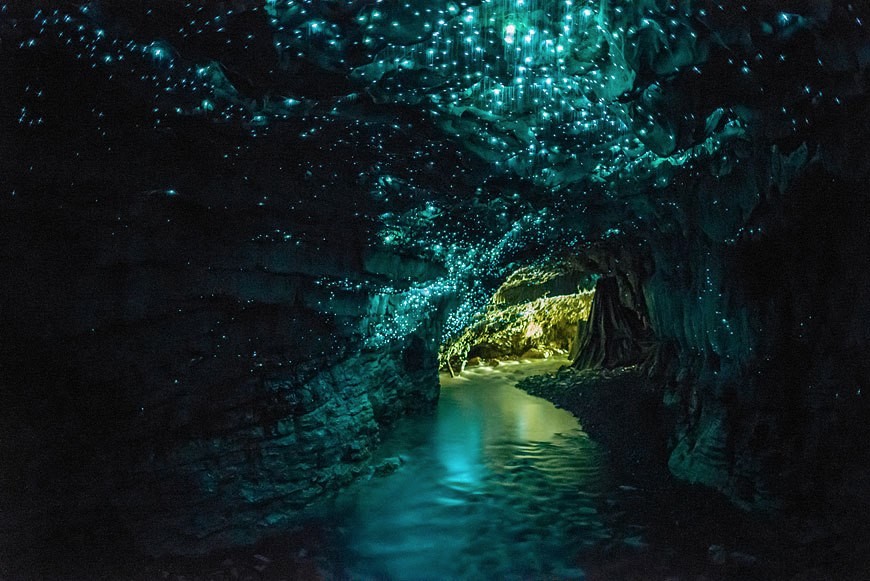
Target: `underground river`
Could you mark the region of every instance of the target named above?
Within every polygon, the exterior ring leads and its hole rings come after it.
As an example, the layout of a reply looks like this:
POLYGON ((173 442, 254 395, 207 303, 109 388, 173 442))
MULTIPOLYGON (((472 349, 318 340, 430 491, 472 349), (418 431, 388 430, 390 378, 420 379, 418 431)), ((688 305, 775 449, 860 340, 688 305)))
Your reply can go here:
POLYGON ((707 491, 662 484, 654 489, 637 488, 609 462, 613 453, 589 438, 573 415, 514 386, 525 377, 552 373, 568 362, 564 357, 541 361, 505 362, 496 367, 470 367, 458 377, 441 376, 442 391, 435 413, 402 418, 385 435, 372 460, 377 472, 294 516, 294 525, 252 546, 239 546, 197 557, 160 560, 123 566, 98 577, 88 568, 82 578, 189 581, 221 579, 267 580, 290 579, 391 580, 494 579, 602 580, 707 579, 711 581, 782 578, 782 571, 794 569, 795 554, 777 550, 776 532, 766 526, 756 527, 707 491), (768 546, 781 555, 752 556, 760 546, 768 546))
POLYGON ((435 415, 403 419, 387 436, 378 452, 379 458, 402 462, 394 474, 365 481, 338 495, 328 513, 343 538, 343 570, 352 578, 401 579, 583 577, 577 554, 608 536, 597 514, 596 503, 607 482, 600 448, 584 433, 573 415, 514 387, 522 377, 554 371, 567 360, 553 359, 521 364, 512 361, 499 366, 470 368, 454 379, 443 374, 440 401, 435 415))

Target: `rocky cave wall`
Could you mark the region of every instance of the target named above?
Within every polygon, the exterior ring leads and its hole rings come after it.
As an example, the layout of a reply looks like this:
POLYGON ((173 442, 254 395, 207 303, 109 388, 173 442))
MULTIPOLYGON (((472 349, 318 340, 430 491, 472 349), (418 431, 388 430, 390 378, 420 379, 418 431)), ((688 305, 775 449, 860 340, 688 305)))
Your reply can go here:
MULTIPOLYGON (((147 175, 164 171, 160 161, 137 168, 134 159, 79 159, 83 167, 71 168, 63 153, 42 151, 39 162, 64 168, 61 178, 76 184, 77 197, 40 196, 39 188, 52 188, 50 179, 37 178, 3 204, 3 366, 5 402, 3 416, 4 493, 19 501, 8 513, 3 548, 33 548, 47 542, 44 527, 34 530, 32 522, 43 522, 54 539, 73 545, 135 531, 135 543, 153 552, 186 552, 252 540, 313 500, 365 473, 365 462, 383 427, 406 412, 431 409, 438 397, 437 356, 442 320, 438 310, 414 312, 414 332, 374 349, 361 345, 369 329, 385 323, 400 306, 398 297, 359 286, 377 279, 380 286, 406 286, 439 272, 436 264, 365 250, 365 232, 346 224, 308 226, 273 209, 211 208, 204 205, 230 185, 197 170, 187 179, 204 181, 202 189, 184 188, 176 197, 161 190, 141 194, 135 203, 126 203, 124 192, 149 190, 147 175), (95 168, 105 163, 128 180, 123 186, 105 182, 95 168)), ((311 212, 331 212, 331 202, 307 205, 311 212)))
POLYGON ((866 366, 868 301, 866 292, 868 253, 866 227, 868 160, 862 145, 868 137, 867 124, 857 111, 866 104, 867 37, 862 20, 866 7, 807 1, 784 9, 771 3, 739 5, 702 4, 708 27, 678 41, 679 6, 647 8, 643 33, 660 39, 652 44, 637 43, 627 62, 638 78, 632 103, 638 136, 660 159, 644 180, 626 171, 604 187, 611 202, 595 206, 599 223, 584 213, 573 216, 602 235, 577 247, 587 269, 617 282, 619 299, 610 310, 626 309, 634 322, 621 324, 633 347, 620 356, 607 353, 599 336, 575 364, 582 367, 609 367, 640 362, 645 372, 665 384, 663 422, 675 417, 669 466, 676 477, 714 487, 745 508, 766 508, 847 495, 858 497, 856 483, 864 457, 859 451, 868 410, 863 394, 870 379, 866 366), (715 150, 703 138, 716 133, 715 150), (674 16, 664 25, 662 13, 674 16))
POLYGON ((855 31, 856 7, 807 2, 799 15, 780 12, 769 16, 780 32, 748 19, 764 16, 764 6, 730 22, 735 52, 712 51, 705 57, 705 69, 723 74, 712 87, 678 78, 662 84, 671 95, 698 110, 728 102, 746 131, 710 160, 676 176, 673 182, 657 193, 655 226, 646 235, 655 269, 642 285, 651 327, 664 351, 676 355, 669 371, 659 369, 672 383, 665 400, 679 411, 670 468, 679 477, 713 486, 745 507, 768 507, 790 500, 842 495, 844 483, 864 460, 858 451, 868 407, 862 395, 869 378, 864 360, 867 347, 867 236, 865 227, 868 159, 858 144, 868 138, 866 124, 854 118, 865 84, 867 36, 855 31), (755 63, 731 75, 727 64, 742 57, 755 63), (804 27, 786 28, 805 17, 804 27))
MULTIPOLYGON (((868 410, 862 395, 869 378, 864 361, 867 343, 866 230, 862 225, 867 207, 865 186, 848 177, 839 178, 819 163, 809 163, 783 194, 760 178, 769 176, 770 166, 745 170, 741 192, 750 192, 756 183, 757 204, 748 212, 736 240, 697 231, 690 235, 693 244, 684 246, 679 234, 661 250, 653 247, 657 271, 643 284, 651 325, 666 356, 655 372, 671 381, 664 400, 677 411, 680 418, 669 467, 676 476, 717 487, 743 506, 769 508, 784 501, 839 494, 844 463, 856 467, 864 461, 858 443, 866 436, 862 419, 868 410), (676 252, 674 242, 685 250, 676 252)), ((702 214, 695 223, 703 230, 721 223, 721 216, 706 222, 702 214)), ((722 183, 698 185, 697 194, 718 191, 722 183)), ((772 165, 789 161, 774 149, 772 165)), ((791 159, 804 155, 799 149, 791 159)))
MULTIPOLYGON (((11 177, 2 199, 2 341, 2 484, 4 507, 0 561, 10 563, 57 546, 85 552, 116 543, 156 553, 188 553, 254 540, 291 519, 294 512, 367 472, 366 462, 384 427, 403 414, 432 409, 438 397, 438 351, 447 301, 439 299, 427 309, 416 308, 414 288, 443 274, 443 265, 376 246, 369 223, 351 215, 366 210, 358 174, 326 175, 316 167, 319 151, 294 153, 295 139, 265 138, 252 144, 248 135, 193 119, 157 135, 142 126, 137 105, 125 103, 62 53, 22 60, 5 55, 13 75, 44 82, 49 122, 36 134, 9 126, 13 139, 4 139, 3 174, 11 177), (104 118, 113 135, 99 143, 90 109, 96 103, 107 108, 104 118), (67 92, 87 91, 94 99, 67 103, 67 92)), ((354 131, 352 120, 335 133, 354 131)), ((17 103, 5 99, 6 112, 17 103)))

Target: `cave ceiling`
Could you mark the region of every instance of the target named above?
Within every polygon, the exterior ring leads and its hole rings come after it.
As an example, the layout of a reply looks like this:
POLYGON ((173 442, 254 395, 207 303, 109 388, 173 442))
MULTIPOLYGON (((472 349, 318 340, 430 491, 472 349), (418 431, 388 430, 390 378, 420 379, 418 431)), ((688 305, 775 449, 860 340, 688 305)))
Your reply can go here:
POLYGON ((650 231, 680 222, 679 187, 700 174, 723 173, 746 158, 760 136, 793 150, 802 143, 821 112, 847 106, 868 55, 852 49, 866 45, 861 5, 819 1, 765 2, 535 0, 409 1, 373 0, 239 0, 215 2, 121 1, 2 3, 4 48, 16 50, 13 73, 21 77, 14 116, 21 132, 74 131, 79 141, 68 150, 114 148, 160 161, 167 171, 142 178, 151 192, 229 207, 259 206, 276 209, 276 227, 266 235, 308 244, 331 244, 329 229, 359 230, 367 245, 444 264, 444 273, 416 284, 416 299, 458 292, 466 296, 453 327, 481 305, 497 280, 532 256, 542 260, 600 239, 642 240, 650 231), (197 173, 186 167, 198 164, 244 182, 219 193, 204 191, 197 173), (180 157, 177 152, 184 139, 195 140, 180 157), (161 147, 176 152, 161 159, 161 147))

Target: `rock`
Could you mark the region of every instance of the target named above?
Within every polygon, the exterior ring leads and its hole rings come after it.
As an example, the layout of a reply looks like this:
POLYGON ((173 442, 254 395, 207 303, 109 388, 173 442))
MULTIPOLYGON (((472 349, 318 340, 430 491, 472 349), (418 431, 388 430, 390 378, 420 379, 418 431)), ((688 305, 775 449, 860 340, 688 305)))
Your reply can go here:
POLYGON ((400 457, 394 457, 392 458, 388 458, 384 460, 374 468, 374 474, 377 476, 385 476, 393 473, 399 469, 404 462, 400 457))
POLYGON ((533 348, 524 352, 520 357, 522 359, 547 359, 550 355, 549 351, 533 348))

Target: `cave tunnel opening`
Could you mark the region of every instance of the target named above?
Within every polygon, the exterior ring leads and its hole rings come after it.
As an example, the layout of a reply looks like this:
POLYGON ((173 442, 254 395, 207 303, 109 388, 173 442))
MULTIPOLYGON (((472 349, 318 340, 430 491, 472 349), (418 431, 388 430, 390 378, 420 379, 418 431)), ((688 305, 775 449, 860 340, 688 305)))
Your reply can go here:
POLYGON ((566 262, 553 266, 531 266, 516 269, 499 285, 482 310, 474 316, 468 325, 442 344, 439 354, 440 368, 452 375, 460 373, 467 367, 483 364, 496 365, 505 360, 545 359, 555 355, 568 356, 576 344, 580 331, 588 318, 597 276, 566 262))
POLYGON ((644 303, 638 300, 640 291, 631 287, 630 278, 609 272, 590 260, 582 261, 575 258, 518 268, 509 274, 467 326, 443 342, 439 351, 439 368, 454 377, 470 366, 486 365, 495 366, 506 360, 525 361, 562 357, 577 369, 611 369, 643 363, 655 350, 654 334, 649 325, 644 303))

